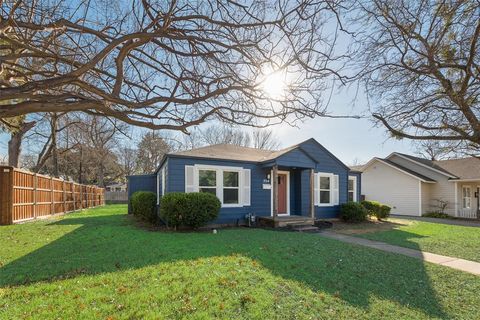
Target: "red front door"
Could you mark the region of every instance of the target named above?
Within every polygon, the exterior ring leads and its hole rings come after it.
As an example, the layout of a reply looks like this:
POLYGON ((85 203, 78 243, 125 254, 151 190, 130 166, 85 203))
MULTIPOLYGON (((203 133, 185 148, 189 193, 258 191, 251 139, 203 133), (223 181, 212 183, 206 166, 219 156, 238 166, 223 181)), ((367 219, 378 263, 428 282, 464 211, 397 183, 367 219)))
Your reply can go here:
POLYGON ((287 208, 287 175, 285 174, 278 174, 278 214, 286 214, 288 213, 287 208))

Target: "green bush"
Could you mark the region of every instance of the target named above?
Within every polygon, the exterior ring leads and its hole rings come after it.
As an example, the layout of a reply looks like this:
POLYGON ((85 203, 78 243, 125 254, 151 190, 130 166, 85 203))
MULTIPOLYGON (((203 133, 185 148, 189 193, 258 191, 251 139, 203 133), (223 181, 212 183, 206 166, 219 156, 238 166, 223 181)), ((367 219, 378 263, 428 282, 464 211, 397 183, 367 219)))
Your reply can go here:
POLYGON ((350 222, 361 222, 366 220, 368 215, 367 211, 364 206, 357 202, 348 202, 346 203, 341 205, 340 208, 340 218, 345 221, 350 222))
POLYGON ((365 200, 360 203, 364 206, 368 213, 368 215, 375 216, 379 221, 383 219, 388 217, 390 215, 391 207, 388 206, 381 203, 377 201, 371 201, 365 200))
POLYGON ((156 209, 156 194, 152 192, 144 191, 136 191, 131 197, 130 202, 133 214, 143 220, 147 221, 154 224, 157 220, 156 209))
POLYGON ((221 204, 219 200, 215 195, 208 193, 168 193, 162 197, 160 205, 160 217, 171 227, 181 227, 198 228, 217 218, 220 210, 221 204))
POLYGON ((439 212, 429 212, 424 214, 423 213, 423 217, 438 218, 448 219, 452 219, 453 217, 445 213, 439 212))

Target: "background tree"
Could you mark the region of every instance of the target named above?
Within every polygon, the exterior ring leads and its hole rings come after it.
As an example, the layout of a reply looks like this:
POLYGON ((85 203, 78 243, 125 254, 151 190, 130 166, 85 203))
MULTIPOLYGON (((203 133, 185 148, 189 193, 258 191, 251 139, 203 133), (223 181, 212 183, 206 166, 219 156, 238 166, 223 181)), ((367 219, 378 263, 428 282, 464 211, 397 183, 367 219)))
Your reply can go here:
POLYGON ((1 60, 3 70, 8 69, 12 77, 22 79, 22 84, 5 80, 0 88, 0 118, 43 112, 69 112, 76 111, 116 118, 129 124, 155 129, 179 130, 185 132, 190 127, 211 119, 250 126, 261 126, 283 121, 290 122, 307 117, 328 116, 323 100, 329 79, 343 80, 336 71, 342 67, 341 54, 334 55, 335 28, 340 29, 336 13, 338 1, 273 1, 257 0, 245 2, 208 0, 186 1, 133 1, 128 9, 125 2, 107 2, 100 0, 75 2, 66 0, 38 1, 18 0, 3 2, 0 11, 0 37, 6 44, 2 46, 1 60))
POLYGON ((360 78, 365 86, 367 95, 370 99, 374 118, 388 129, 394 137, 420 140, 453 141, 461 142, 477 151, 480 144, 480 99, 480 46, 479 42, 480 28, 480 1, 439 1, 429 0, 425 1, 407 0, 400 1, 370 0, 355 2, 355 9, 357 14, 355 22, 363 29, 357 34, 358 53, 353 63, 360 66, 359 71, 360 78))
POLYGON ((149 131, 143 135, 140 142, 138 146, 138 159, 137 159, 139 171, 143 173, 151 173, 155 171, 158 167, 163 156, 171 150, 171 146, 167 143, 165 139, 156 132, 154 131, 149 131))

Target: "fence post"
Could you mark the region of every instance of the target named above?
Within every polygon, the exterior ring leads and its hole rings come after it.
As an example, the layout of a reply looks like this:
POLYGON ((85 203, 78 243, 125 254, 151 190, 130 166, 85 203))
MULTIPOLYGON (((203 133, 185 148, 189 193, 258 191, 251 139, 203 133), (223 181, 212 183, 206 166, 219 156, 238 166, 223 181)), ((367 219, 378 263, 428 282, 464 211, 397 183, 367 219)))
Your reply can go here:
POLYGON ((74 211, 78 210, 76 208, 76 192, 75 183, 73 182, 71 182, 72 197, 73 203, 73 211, 74 211))
POLYGON ((54 205, 55 207, 54 198, 54 190, 53 177, 50 177, 50 184, 51 204, 51 208, 50 212, 52 216, 55 212, 55 210, 54 205))
POLYGON ((67 212, 66 203, 66 186, 65 181, 64 179, 62 184, 63 194, 63 213, 66 213, 67 212))
POLYGON ((33 215, 35 219, 37 216, 37 196, 38 180, 37 175, 38 174, 34 173, 33 178, 33 215))
POLYGON ((14 167, 1 167, 0 172, 0 225, 8 225, 13 223, 13 175, 14 167))

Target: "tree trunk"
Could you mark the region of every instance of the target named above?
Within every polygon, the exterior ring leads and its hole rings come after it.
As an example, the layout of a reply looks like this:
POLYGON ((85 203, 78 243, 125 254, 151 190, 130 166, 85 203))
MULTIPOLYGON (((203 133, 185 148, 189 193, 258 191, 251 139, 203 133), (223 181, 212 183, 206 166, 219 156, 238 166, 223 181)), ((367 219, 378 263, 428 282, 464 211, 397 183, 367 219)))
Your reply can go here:
POLYGON ((35 122, 33 121, 31 122, 26 122, 22 123, 20 129, 16 132, 11 134, 11 138, 8 143, 8 163, 10 166, 19 167, 19 161, 21 150, 21 144, 24 136, 29 130, 35 126, 35 122))

